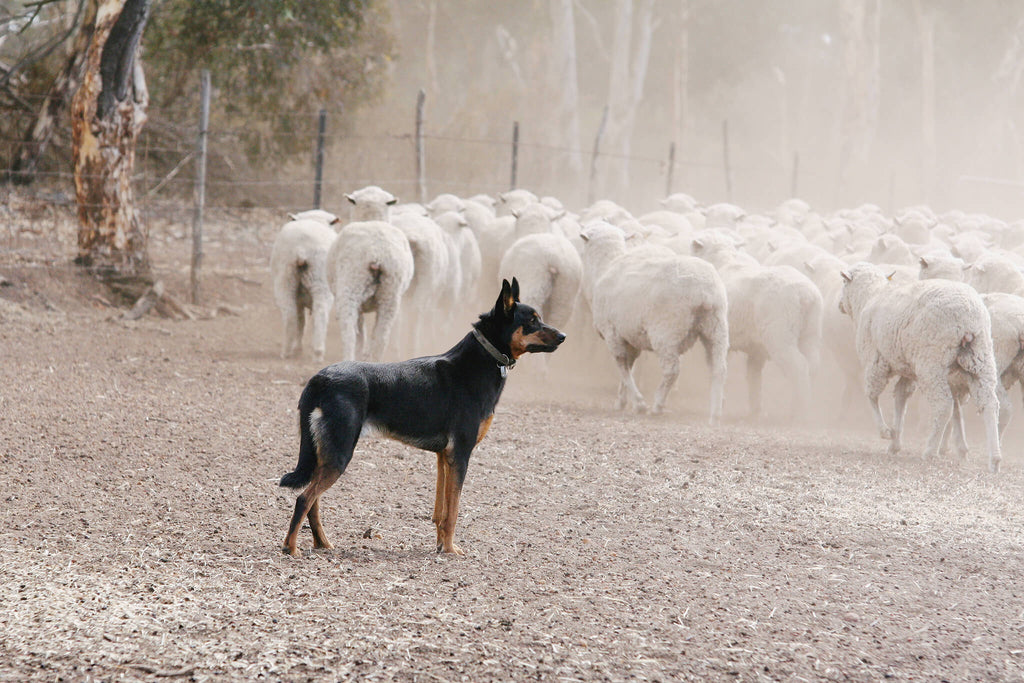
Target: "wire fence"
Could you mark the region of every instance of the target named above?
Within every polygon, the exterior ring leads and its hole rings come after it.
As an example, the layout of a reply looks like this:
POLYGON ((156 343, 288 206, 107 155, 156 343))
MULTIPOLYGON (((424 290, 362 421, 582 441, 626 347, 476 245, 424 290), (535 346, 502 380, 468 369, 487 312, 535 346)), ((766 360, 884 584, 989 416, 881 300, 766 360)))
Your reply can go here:
MULTIPOLYGON (((209 131, 210 155, 205 187, 209 209, 267 209, 281 214, 313 206, 319 184, 323 208, 347 216, 344 194, 369 184, 381 185, 404 201, 417 201, 446 191, 466 197, 481 193, 492 195, 510 189, 512 181, 541 195, 556 195, 568 208, 581 209, 595 198, 610 198, 639 213, 657 208, 659 200, 674 191, 684 191, 707 203, 731 201, 753 210, 768 210, 786 198, 799 196, 824 209, 841 207, 843 191, 836 166, 816 154, 766 149, 764 144, 735 134, 731 147, 727 121, 692 132, 688 146, 645 130, 630 154, 612 150, 597 134, 575 146, 550 142, 550 130, 532 130, 510 119, 504 123, 507 135, 438 132, 414 126, 413 102, 409 103, 407 122, 391 129, 349 130, 351 117, 341 110, 298 109, 265 112, 242 125, 213 124, 209 131), (288 161, 262 164, 238 163, 245 155, 275 158, 274 143, 309 149, 288 161), (318 136, 317 121, 326 115, 326 128, 318 136), (323 158, 322 179, 318 181, 316 159, 323 158), (284 120, 291 128, 274 127, 284 120)), ((135 197, 140 213, 179 204, 181 222, 188 223, 192 212, 200 106, 197 100, 191 120, 166 121, 144 129, 136 150, 135 197)), ((55 203, 75 202, 69 125, 57 130, 50 144, 49 163, 33 173, 55 203)), ((894 174, 875 177, 874 193, 860 197, 889 209, 917 200, 916 189, 894 174)), ((9 125, 0 125, 0 158, 8 164, 27 144, 9 125)), ((981 189, 977 181, 956 181, 956 190, 986 191, 996 202, 1017 183, 996 179, 981 189)), ((0 104, 0 116, 18 112, 25 120, 29 109, 41 107, 46 98, 32 95, 15 104, 0 104)))

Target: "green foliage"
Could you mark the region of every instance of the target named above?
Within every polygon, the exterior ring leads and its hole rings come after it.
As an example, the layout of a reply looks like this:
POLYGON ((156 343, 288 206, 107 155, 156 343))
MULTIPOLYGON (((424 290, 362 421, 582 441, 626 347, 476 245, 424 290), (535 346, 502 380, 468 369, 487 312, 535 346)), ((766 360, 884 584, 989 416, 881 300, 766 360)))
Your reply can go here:
POLYGON ((155 6, 144 38, 144 60, 151 99, 151 115, 159 131, 175 127, 171 122, 193 121, 197 107, 199 70, 210 69, 215 93, 212 108, 212 128, 239 130, 234 147, 252 161, 272 158, 282 161, 295 154, 307 154, 316 124, 316 112, 322 107, 335 112, 352 108, 379 95, 384 84, 393 49, 385 3, 372 0, 332 0, 327 2, 303 0, 166 0, 155 6))

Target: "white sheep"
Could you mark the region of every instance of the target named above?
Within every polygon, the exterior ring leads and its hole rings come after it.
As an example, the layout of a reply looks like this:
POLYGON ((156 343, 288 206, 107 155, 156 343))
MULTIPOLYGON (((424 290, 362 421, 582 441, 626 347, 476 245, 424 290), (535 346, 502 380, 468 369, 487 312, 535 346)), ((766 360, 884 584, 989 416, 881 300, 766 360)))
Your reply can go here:
POLYGON ((281 358, 295 357, 299 354, 308 308, 312 322, 311 341, 314 360, 323 361, 329 315, 333 302, 333 296, 327 280, 327 254, 336 237, 334 229, 321 219, 308 218, 287 222, 276 237, 272 247, 270 261, 275 301, 281 311, 285 333, 281 358))
POLYGON ((320 209, 311 209, 296 213, 289 213, 288 215, 291 220, 302 220, 307 219, 318 220, 328 225, 335 225, 340 222, 340 218, 336 215, 330 212, 320 209))
POLYGON ((694 255, 709 261, 717 268, 728 292, 729 310, 730 349, 747 354, 747 377, 751 416, 759 416, 762 408, 762 374, 765 363, 770 360, 777 364, 794 387, 792 419, 807 420, 811 388, 811 375, 817 368, 820 356, 823 297, 816 286, 802 273, 790 266, 763 266, 749 255, 738 251, 730 237, 716 230, 706 229, 693 242, 694 255))
POLYGON ((661 411, 679 373, 679 357, 699 339, 704 346, 711 371, 710 421, 713 425, 721 419, 729 342, 728 305, 725 286, 713 266, 693 257, 679 255, 665 248, 644 246, 628 251, 622 230, 606 222, 597 222, 587 226, 582 234, 585 241, 583 257, 585 278, 590 280, 591 300, 595 328, 605 341, 621 374, 617 408, 624 407, 627 396, 636 410, 644 412, 646 404, 633 379, 632 369, 641 351, 650 350, 658 356, 663 375, 651 410, 656 413, 661 411))
POLYGON ((499 274, 509 280, 514 275, 520 283, 520 300, 541 312, 542 317, 548 324, 563 329, 571 317, 579 291, 583 273, 581 257, 576 249, 568 239, 559 234, 551 233, 537 233, 520 238, 507 250, 502 259, 499 274))
POLYGON ((350 217, 350 221, 388 221, 390 213, 390 209, 399 202, 395 196, 379 187, 371 185, 345 195, 352 205, 350 217))
MULTIPOLYGON (((999 430, 1002 435, 1012 416, 1012 403, 1007 392, 1018 382, 1024 395, 1024 323, 1024 298, 1010 293, 995 292, 985 294, 981 297, 990 314, 991 322, 991 332, 997 373, 1001 381, 996 390, 1000 408, 999 419, 999 430)), ((960 258, 946 257, 939 259, 921 259, 920 279, 942 279, 962 282, 967 267, 960 258)), ((954 437, 961 451, 967 450, 963 432, 958 430, 961 421, 954 414, 954 437)))
POLYGON ((997 374, 992 342, 990 315, 978 293, 967 284, 940 280, 932 280, 895 284, 889 281, 884 271, 874 264, 860 262, 843 274, 844 285, 840 303, 841 310, 852 317, 857 327, 857 349, 864 371, 864 387, 881 437, 890 440, 889 454, 899 453, 907 399, 919 384, 932 413, 930 434, 923 454, 928 459, 937 455, 945 428, 953 416, 954 402, 959 400, 957 386, 967 386, 982 414, 985 426, 990 471, 997 471, 1001 459, 998 428, 997 374), (893 426, 887 426, 878 406, 878 398, 893 375, 897 377, 893 426))
POLYGON ((458 263, 457 289, 450 303, 451 312, 464 311, 474 303, 477 288, 480 283, 482 267, 482 255, 476 236, 463 215, 449 210, 437 216, 436 220, 444 235, 450 251, 453 266, 458 263))
POLYGON ((363 359, 378 360, 386 348, 392 327, 399 312, 400 302, 412 279, 414 268, 413 256, 408 240, 403 232, 389 223, 382 221, 360 221, 347 224, 339 233, 327 254, 328 280, 335 297, 335 308, 341 332, 341 360, 363 359), (363 313, 377 312, 372 338, 367 341, 363 323, 363 313))
POLYGON ((422 353, 429 321, 435 314, 439 302, 454 295, 454 285, 450 273, 451 256, 441 227, 431 218, 411 210, 393 211, 390 222, 406 235, 413 257, 414 265, 412 279, 406 291, 402 306, 405 333, 401 344, 403 355, 422 353))

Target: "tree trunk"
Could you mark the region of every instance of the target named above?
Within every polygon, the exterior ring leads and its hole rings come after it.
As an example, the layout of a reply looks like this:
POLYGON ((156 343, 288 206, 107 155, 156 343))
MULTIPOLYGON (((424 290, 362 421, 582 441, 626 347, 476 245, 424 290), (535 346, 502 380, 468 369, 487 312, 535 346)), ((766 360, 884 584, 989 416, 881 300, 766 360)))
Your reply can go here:
POLYGON ((924 201, 931 202, 936 195, 938 175, 937 168, 936 120, 935 39, 936 16, 933 8, 922 4, 920 0, 915 0, 914 6, 918 22, 921 51, 921 136, 922 148, 921 153, 922 167, 921 172, 922 192, 924 201))
MULTIPOLYGON (((853 169, 863 170, 867 168, 872 144, 877 127, 880 93, 880 0, 843 0, 840 5, 844 43, 844 60, 845 82, 841 120, 840 147, 839 192, 851 194, 847 185, 853 175, 853 169)), ((841 202, 850 200, 837 197, 837 201, 841 202)))
POLYGON ((673 89, 673 125, 671 141, 676 143, 676 150, 686 150, 688 138, 689 116, 689 102, 688 98, 689 82, 689 37, 690 15, 690 0, 679 0, 679 15, 677 19, 678 23, 675 32, 675 49, 673 89))
POLYGON ((582 174, 583 166, 582 154, 579 148, 581 137, 581 131, 573 0, 551 0, 550 7, 553 30, 553 50, 552 89, 558 98, 552 145, 558 142, 572 150, 569 154, 566 164, 571 176, 579 178, 582 174))
POLYGON ((11 164, 10 178, 15 184, 24 185, 33 181, 39 165, 51 142, 59 124, 64 122, 72 95, 78 88, 82 78, 86 51, 91 37, 95 8, 94 3, 81 0, 73 22, 77 23, 83 8, 92 14, 86 16, 81 28, 76 35, 72 51, 46 97, 33 123, 26 131, 18 151, 11 164))
POLYGON ((75 185, 79 219, 78 262, 96 274, 107 277, 147 278, 149 274, 147 235, 135 210, 131 177, 134 165, 136 139, 145 122, 148 97, 141 62, 138 58, 139 43, 149 14, 149 0, 89 0, 97 7, 92 11, 91 40, 86 48, 84 76, 71 105, 75 185))

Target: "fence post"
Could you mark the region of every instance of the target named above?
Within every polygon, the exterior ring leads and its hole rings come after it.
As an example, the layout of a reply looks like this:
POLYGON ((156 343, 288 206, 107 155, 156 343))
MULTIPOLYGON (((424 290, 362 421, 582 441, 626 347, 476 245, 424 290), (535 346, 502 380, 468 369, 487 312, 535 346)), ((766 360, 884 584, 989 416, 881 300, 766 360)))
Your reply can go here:
POLYGON ((518 154, 519 140, 519 122, 515 120, 513 126, 512 149, 512 162, 511 169, 510 190, 516 189, 517 185, 518 154))
POLYGON ((726 192, 727 201, 732 202, 732 180, 729 153, 728 128, 728 124, 727 120, 723 120, 722 126, 723 152, 724 168, 726 192))
POLYGON ((674 141, 670 143, 668 159, 667 175, 665 195, 667 197, 672 194, 676 146, 674 141))
POLYGON ((423 136, 423 115, 426 95, 425 90, 421 88, 418 92, 416 110, 416 128, 415 133, 416 155, 416 161, 419 199, 420 203, 425 203, 427 195, 425 173, 424 143, 423 136))
POLYGON ((599 153, 600 142, 606 125, 609 111, 607 103, 603 109, 601 120, 597 132, 595 136, 591 161, 588 191, 588 204, 592 204, 595 200, 595 189, 597 174, 597 160, 599 153))
POLYGON ((203 255, 202 247, 203 215, 205 200, 205 184, 207 160, 207 142, 209 118, 211 83, 210 71, 205 69, 201 71, 201 100, 200 123, 197 147, 197 163, 195 185, 195 204, 192 231, 192 254, 190 276, 191 291, 190 296, 191 303, 198 304, 200 300, 200 290, 199 273, 203 255))
POLYGON ((791 182, 791 190, 790 197, 794 198, 798 197, 797 191, 798 191, 799 158, 799 153, 795 150, 793 157, 793 162, 791 182))
POLYGON ((315 159, 315 169, 314 192, 313 204, 315 209, 321 209, 323 167, 326 124, 327 114, 326 109, 321 108, 319 112, 318 131, 315 159))

